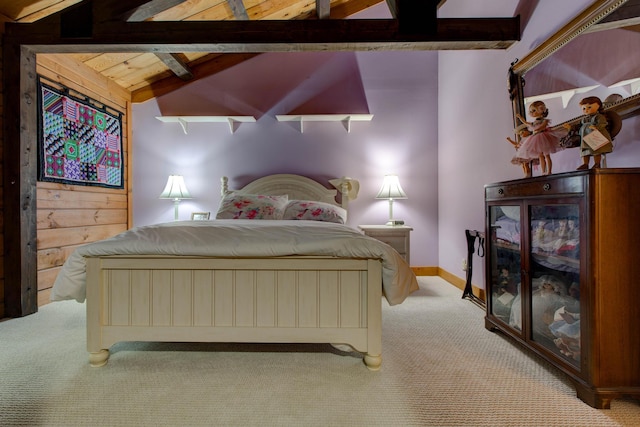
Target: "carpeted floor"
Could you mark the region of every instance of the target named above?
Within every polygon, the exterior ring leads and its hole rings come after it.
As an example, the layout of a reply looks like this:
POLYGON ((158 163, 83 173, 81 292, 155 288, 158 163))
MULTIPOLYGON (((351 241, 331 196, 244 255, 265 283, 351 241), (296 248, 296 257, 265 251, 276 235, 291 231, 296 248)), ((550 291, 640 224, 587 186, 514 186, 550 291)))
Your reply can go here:
POLYGON ((109 363, 103 368, 89 368, 85 348, 84 305, 73 302, 58 302, 42 307, 37 314, 0 323, 0 426, 438 426, 640 426, 640 403, 633 400, 613 400, 610 410, 594 410, 575 397, 573 387, 560 372, 510 342, 504 336, 484 330, 483 310, 460 297, 462 292, 438 277, 419 277, 421 289, 401 305, 392 307, 383 302, 383 369, 377 373, 367 371, 359 355, 341 352, 328 345, 172 344, 154 343, 122 343, 114 345, 109 363))

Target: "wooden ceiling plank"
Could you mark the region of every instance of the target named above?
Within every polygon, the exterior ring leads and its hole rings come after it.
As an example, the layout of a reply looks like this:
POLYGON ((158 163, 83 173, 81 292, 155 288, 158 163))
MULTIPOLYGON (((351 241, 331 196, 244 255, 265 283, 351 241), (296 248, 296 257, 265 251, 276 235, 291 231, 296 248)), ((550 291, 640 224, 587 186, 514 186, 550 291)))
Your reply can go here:
POLYGON ((43 19, 51 15, 62 11, 72 6, 81 2, 83 0, 68 0, 57 3, 53 6, 27 14, 20 18, 17 22, 28 23, 35 22, 39 20, 43 19))
POLYGON ((73 5, 81 2, 82 0, 10 0, 0 7, 0 12, 10 18, 14 21, 27 23, 32 22, 52 14, 60 11, 73 5))
POLYGON ((202 11, 196 14, 193 14, 185 19, 185 21, 212 21, 233 20, 234 18, 231 12, 229 5, 224 1, 212 7, 202 11))
POLYGON ((117 64, 103 71, 102 74, 109 78, 121 81, 126 81, 129 79, 143 79, 147 78, 155 73, 167 71, 167 67, 160 61, 158 59, 155 53, 142 53, 135 56, 123 63, 117 64))
POLYGON ((104 54, 101 53, 93 52, 89 53, 82 53, 72 54, 74 58, 78 61, 83 62, 90 61, 95 58, 100 56, 104 54))
POLYGON ((140 15, 144 14, 145 7, 155 8, 156 7, 161 8, 164 1, 172 1, 170 0, 128 0, 124 1, 120 0, 87 0, 92 2, 93 6, 93 14, 95 18, 105 21, 127 21, 131 14, 135 14, 140 7, 140 15))
POLYGON ((185 3, 186 0, 152 0, 133 9, 125 14, 125 20, 133 22, 146 20, 159 13, 172 8, 180 4, 185 3))
POLYGON ((89 96, 104 104, 122 111, 127 107, 114 102, 118 100, 128 99, 129 93, 126 89, 87 67, 75 60, 70 55, 48 54, 37 54, 38 66, 42 69, 52 70, 51 78, 60 79, 60 83, 64 84, 70 87, 76 85, 82 86, 86 91, 85 95, 89 96))
POLYGON ((244 4, 242 0, 227 0, 228 5, 229 5, 236 20, 249 20, 249 15, 248 17, 247 11, 244 4))
POLYGON ((300 15, 315 12, 315 0, 262 0, 250 5, 248 1, 244 3, 251 20, 278 19, 291 19, 289 18, 301 19, 300 15), (280 17, 284 13, 286 17, 280 17))
POLYGON ((362 11, 368 8, 376 5, 386 0, 348 0, 332 5, 331 10, 331 19, 343 19, 362 11))
POLYGON ((156 56, 177 76, 183 80, 190 80, 193 78, 193 74, 191 70, 187 64, 182 60, 178 54, 172 53, 156 53, 156 56))
POLYGON ((105 53, 98 55, 86 60, 82 61, 84 64, 95 70, 99 72, 103 72, 119 64, 126 64, 134 58, 141 55, 138 53, 111 52, 113 53, 105 53))
MULTIPOLYGON (((311 16, 315 15, 316 9, 316 5, 313 0, 299 4, 288 4, 278 8, 273 8, 263 12, 259 19, 266 20, 304 20, 311 16)), ((252 16, 251 19, 257 19, 252 16)))
POLYGON ((185 52, 184 55, 190 65, 192 64, 196 64, 203 60, 207 60, 203 58, 211 57, 212 58, 221 54, 215 53, 213 54, 205 52, 185 52))
POLYGON ((189 1, 157 14, 149 20, 158 21, 173 21, 186 20, 193 16, 203 12, 214 7, 226 5, 226 0, 189 0, 189 1))

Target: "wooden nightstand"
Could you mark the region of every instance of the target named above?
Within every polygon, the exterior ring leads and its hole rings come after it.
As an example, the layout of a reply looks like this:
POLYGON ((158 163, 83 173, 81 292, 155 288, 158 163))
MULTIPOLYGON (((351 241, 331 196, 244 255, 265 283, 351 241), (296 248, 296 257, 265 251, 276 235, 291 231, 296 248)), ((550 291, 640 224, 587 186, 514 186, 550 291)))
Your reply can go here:
POLYGON ((359 225, 358 228, 366 235, 372 237, 389 245, 393 248, 410 264, 410 233, 413 229, 412 227, 401 225, 396 226, 378 225, 359 225))

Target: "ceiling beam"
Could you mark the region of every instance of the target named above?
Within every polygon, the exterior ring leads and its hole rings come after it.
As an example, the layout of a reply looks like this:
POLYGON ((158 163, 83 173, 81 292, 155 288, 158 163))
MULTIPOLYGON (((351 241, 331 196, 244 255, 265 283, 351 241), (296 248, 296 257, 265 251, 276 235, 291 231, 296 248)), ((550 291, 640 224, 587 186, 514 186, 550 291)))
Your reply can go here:
POLYGON ((386 0, 386 2, 393 18, 396 19, 398 19, 398 11, 397 0, 386 0))
POLYGON ((172 53, 156 53, 155 55, 177 76, 183 80, 190 80, 193 78, 193 74, 189 66, 182 60, 178 54, 172 53))
POLYGON ((396 16, 399 22, 399 31, 403 33, 412 34, 437 34, 437 11, 440 0, 395 0, 396 4, 396 16))
POLYGON ((41 53, 117 52, 222 52, 255 52, 333 50, 382 50, 505 49, 520 39, 519 17, 507 18, 442 18, 436 20, 437 31, 433 33, 402 33, 399 29, 398 20, 297 20, 275 21, 264 20, 254 21, 192 21, 160 22, 156 21, 130 22, 115 21, 93 23, 92 37, 61 37, 59 25, 54 22, 26 24, 6 24, 5 37, 16 39, 20 44, 29 45, 41 53))
POLYGON ((228 5, 229 5, 236 20, 248 20, 250 19, 247 12, 246 8, 242 0, 227 0, 228 5))
POLYGON ((328 19, 330 16, 330 0, 316 0, 316 12, 318 19, 328 19))
POLYGON ((150 18, 159 13, 185 2, 187 0, 151 0, 130 10, 123 15, 124 20, 133 22, 142 21, 150 18))

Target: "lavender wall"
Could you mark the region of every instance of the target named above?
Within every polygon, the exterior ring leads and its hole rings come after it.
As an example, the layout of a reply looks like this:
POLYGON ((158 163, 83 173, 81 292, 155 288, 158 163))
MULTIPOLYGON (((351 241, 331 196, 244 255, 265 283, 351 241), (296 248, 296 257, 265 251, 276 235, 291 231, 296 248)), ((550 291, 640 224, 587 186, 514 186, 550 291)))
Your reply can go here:
MULTIPOLYGON (((521 178, 521 170, 510 163, 514 150, 504 139, 512 134, 511 107, 506 88, 507 70, 511 61, 527 54, 592 2, 592 0, 521 0, 449 0, 440 10, 440 17, 503 16, 522 15, 523 40, 505 51, 478 51, 267 54, 167 96, 134 106, 134 224, 139 225, 172 220, 171 202, 157 199, 169 173, 182 173, 195 198, 181 204, 181 218, 187 219, 191 211, 215 211, 218 201, 218 179, 227 174, 236 187, 264 174, 285 172, 300 173, 320 180, 349 174, 361 181, 360 197, 352 204, 350 225, 386 222, 387 202, 374 200, 384 173, 397 172, 410 199, 396 202, 395 215, 414 227, 412 238, 412 265, 417 266, 438 266, 462 278, 461 261, 467 256, 464 230, 484 228, 483 186, 487 183, 521 178), (309 123, 303 135, 291 124, 275 122, 275 115, 295 112, 336 113, 344 106, 374 114, 372 123, 354 123, 350 134, 338 123, 309 123), (177 124, 163 124, 153 118, 159 114, 246 114, 258 117, 258 123, 241 125, 232 136, 225 124, 191 125, 187 136, 177 124)), ((608 166, 640 166, 639 124, 635 121, 624 126, 608 166)), ((554 155, 554 172, 572 171, 580 161, 574 149, 554 155)), ((474 264, 474 285, 484 286, 483 260, 476 257, 474 264)))
POLYGON ((180 90, 133 107, 133 148, 134 226, 173 220, 172 201, 157 199, 170 173, 182 174, 194 198, 180 203, 180 219, 188 219, 192 211, 216 211, 219 200, 219 178, 224 175, 230 177, 230 187, 239 187, 258 177, 273 173, 296 173, 324 181, 345 175, 358 179, 361 185, 359 197, 350 206, 349 224, 383 224, 388 218, 388 202, 374 199, 385 173, 397 173, 409 198, 394 203, 394 216, 412 226, 412 264, 418 266, 438 266, 437 169, 437 52, 326 52, 322 53, 276 53, 260 55, 238 66, 191 84, 180 90), (187 136, 177 123, 162 123, 154 118, 161 115, 250 115, 256 117, 257 123, 242 123, 232 135, 227 124, 189 124, 187 136), (374 115, 372 122, 352 122, 350 134, 340 122, 306 123, 302 134, 297 124, 276 121, 276 114, 313 114, 336 113, 369 113, 374 115))
MULTIPOLYGON (((510 163, 514 148, 504 139, 513 135, 511 106, 507 93, 506 77, 509 65, 514 59, 523 57, 590 4, 592 0, 573 0, 503 1, 479 2, 472 0, 447 1, 441 9, 441 16, 511 16, 523 12, 523 33, 521 41, 505 51, 472 51, 464 52, 444 51, 439 53, 439 101, 438 105, 439 153, 438 223, 439 237, 439 265, 445 270, 462 275, 461 261, 466 255, 465 228, 484 230, 484 215, 483 186, 487 183, 522 178, 522 170, 510 163)), ((616 149, 608 158, 609 167, 640 167, 639 121, 625 121, 622 132, 616 139, 616 149)), ((574 170, 581 163, 576 148, 552 155, 554 173, 574 170)), ((475 256, 473 283, 484 287, 484 271, 483 260, 475 256)), ((552 119, 555 110, 550 106, 552 119)))

